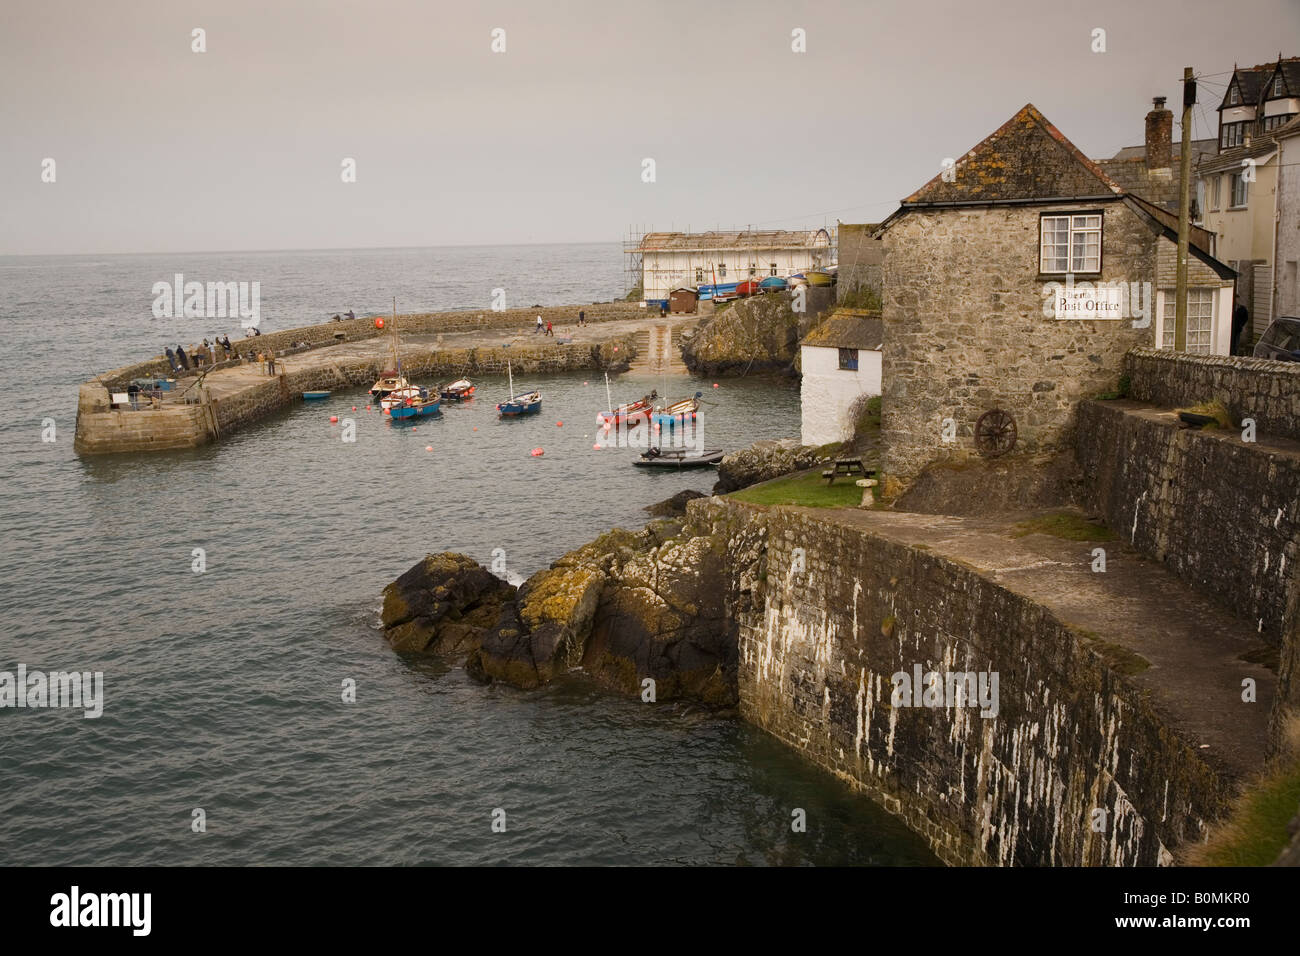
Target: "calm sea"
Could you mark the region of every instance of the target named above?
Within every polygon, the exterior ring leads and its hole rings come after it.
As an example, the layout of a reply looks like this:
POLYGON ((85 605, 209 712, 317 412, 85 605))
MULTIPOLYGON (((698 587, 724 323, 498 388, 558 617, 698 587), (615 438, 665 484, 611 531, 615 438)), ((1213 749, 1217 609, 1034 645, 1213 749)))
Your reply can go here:
MULTIPOLYGON (((706 491, 715 476, 646 474, 629 466, 629 449, 593 450, 593 416, 604 404, 604 384, 576 374, 527 380, 545 393, 542 417, 500 424, 490 407, 505 383, 485 378, 479 401, 410 430, 367 412, 361 391, 289 411, 201 451, 82 459, 72 453, 77 384, 88 376, 215 332, 238 334, 237 324, 151 317, 152 285, 179 272, 197 281, 259 281, 264 329, 319 322, 336 312, 428 311, 489 305, 492 288, 506 288, 509 305, 593 302, 621 296, 624 282, 618 245, 590 245, 0 259, 0 669, 103 671, 106 704, 99 720, 69 711, 0 709, 0 859, 9 864, 488 864, 905 864, 934 862, 918 841, 870 802, 745 724, 608 696, 576 675, 534 693, 473 685, 460 669, 393 654, 377 628, 381 588, 426 553, 455 548, 485 562, 501 547, 512 575, 525 576, 612 526, 637 527, 647 519, 641 508, 688 486, 706 491), (329 416, 356 418, 357 441, 345 445, 329 416), (807 833, 791 832, 793 809, 807 811, 807 833), (356 681, 356 703, 342 703, 341 686, 356 681), (491 830, 496 809, 506 811, 506 833, 491 830), (42 442, 45 419, 53 419, 56 441, 42 442), (208 570, 191 571, 199 547, 208 570), (201 809, 206 833, 191 826, 201 809)), ((798 432, 798 395, 786 385, 749 379, 675 383, 675 391, 706 390, 706 442, 729 448, 798 432)), ((616 401, 663 383, 616 381, 616 401)))

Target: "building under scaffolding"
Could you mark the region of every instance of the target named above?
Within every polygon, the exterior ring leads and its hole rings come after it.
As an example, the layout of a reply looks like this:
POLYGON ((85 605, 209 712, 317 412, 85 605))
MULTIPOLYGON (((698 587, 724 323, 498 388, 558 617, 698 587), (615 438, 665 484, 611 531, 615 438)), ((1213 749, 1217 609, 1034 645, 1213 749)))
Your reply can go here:
POLYGON ((673 289, 717 284, 722 285, 773 276, 788 276, 811 269, 828 268, 836 263, 834 233, 822 228, 811 230, 759 230, 688 232, 656 232, 632 233, 624 244, 628 288, 633 289, 640 285, 642 299, 651 302, 666 301, 673 289))

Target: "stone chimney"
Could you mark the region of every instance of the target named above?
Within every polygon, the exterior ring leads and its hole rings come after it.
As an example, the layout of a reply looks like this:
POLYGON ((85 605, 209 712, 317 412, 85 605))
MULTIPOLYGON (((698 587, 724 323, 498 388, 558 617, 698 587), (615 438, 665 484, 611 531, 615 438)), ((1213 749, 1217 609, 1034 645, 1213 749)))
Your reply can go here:
POLYGON ((1146 130, 1145 143, 1146 165, 1149 170, 1170 169, 1172 164, 1172 112, 1165 108, 1166 97, 1154 97, 1153 108, 1146 116, 1146 130))

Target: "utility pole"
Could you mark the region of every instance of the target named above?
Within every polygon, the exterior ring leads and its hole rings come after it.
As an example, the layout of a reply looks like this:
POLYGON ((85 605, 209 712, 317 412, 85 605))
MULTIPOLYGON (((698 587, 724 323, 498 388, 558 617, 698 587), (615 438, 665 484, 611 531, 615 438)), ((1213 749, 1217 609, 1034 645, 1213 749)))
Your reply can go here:
POLYGON ((1185 67, 1183 82, 1183 101, 1180 170, 1180 187, 1176 273, 1174 350, 1186 351, 1187 323, 1187 300, 1188 252, 1190 221, 1190 191, 1192 110, 1196 97, 1196 85, 1191 67, 1185 67))

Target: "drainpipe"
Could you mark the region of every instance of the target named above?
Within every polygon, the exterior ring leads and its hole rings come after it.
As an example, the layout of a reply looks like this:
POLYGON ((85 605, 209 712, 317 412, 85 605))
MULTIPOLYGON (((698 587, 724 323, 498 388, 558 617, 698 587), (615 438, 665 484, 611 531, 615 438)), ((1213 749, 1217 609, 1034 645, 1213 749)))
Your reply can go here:
POLYGON ((1277 250, 1280 212, 1279 207, 1283 173, 1281 144, 1275 141, 1276 148, 1275 159, 1275 181, 1272 238, 1272 246, 1270 259, 1271 267, 1271 281, 1269 311, 1269 317, 1270 324, 1277 315, 1276 307, 1278 284, 1278 273, 1277 250))

